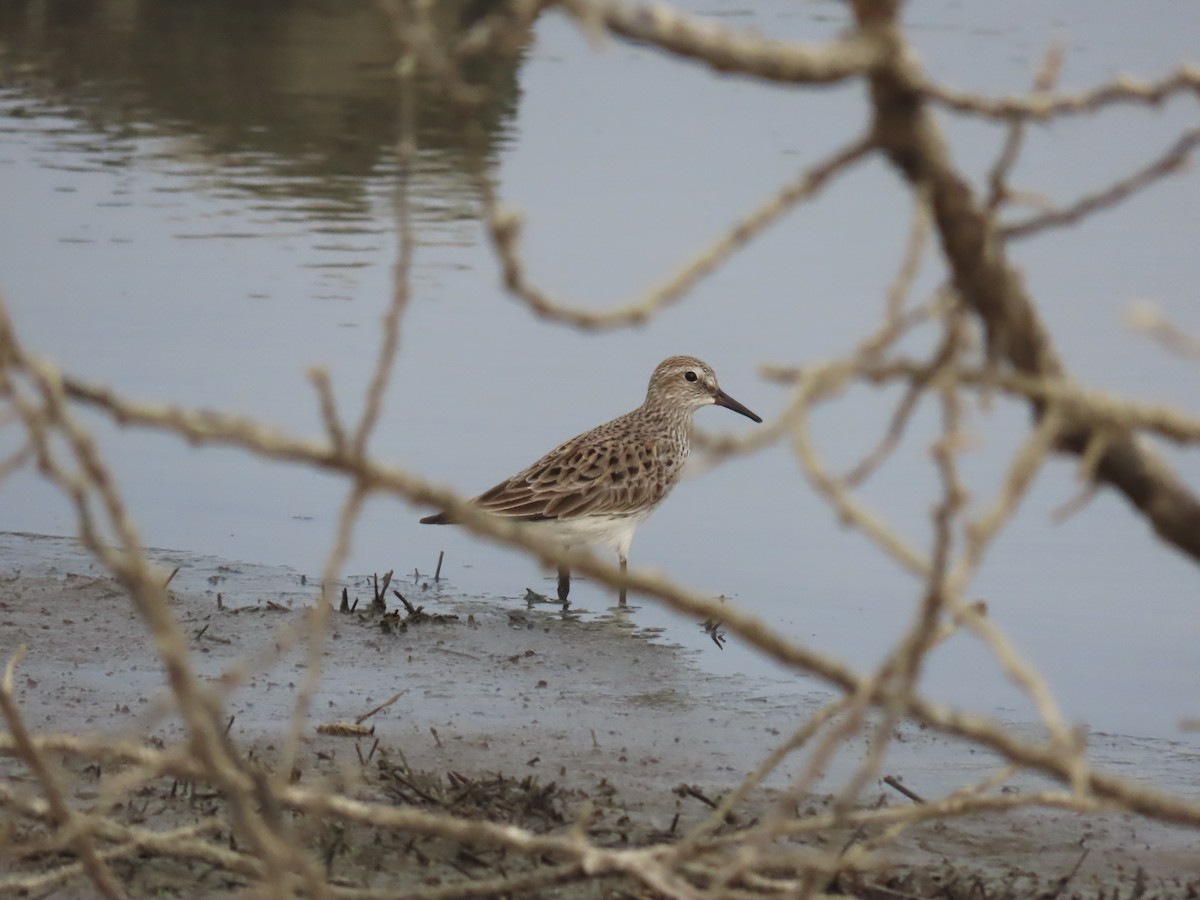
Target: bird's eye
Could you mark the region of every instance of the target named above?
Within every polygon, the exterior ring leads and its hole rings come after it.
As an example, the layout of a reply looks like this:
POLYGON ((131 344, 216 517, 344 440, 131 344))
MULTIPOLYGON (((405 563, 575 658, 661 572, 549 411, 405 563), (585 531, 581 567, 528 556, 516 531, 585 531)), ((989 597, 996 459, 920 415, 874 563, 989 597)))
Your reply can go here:
POLYGON ((698 375, 693 371, 686 371, 684 378, 689 382, 696 382, 698 375))

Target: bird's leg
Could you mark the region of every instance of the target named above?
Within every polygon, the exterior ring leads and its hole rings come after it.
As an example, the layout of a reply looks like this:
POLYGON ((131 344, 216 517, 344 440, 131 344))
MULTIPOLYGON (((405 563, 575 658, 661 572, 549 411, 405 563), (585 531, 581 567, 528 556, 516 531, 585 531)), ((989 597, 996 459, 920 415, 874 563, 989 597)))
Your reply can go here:
MULTIPOLYGON (((627 589, 623 580, 619 590, 619 606, 624 608, 627 604, 627 589)), ((619 558, 622 580, 626 576, 627 570, 627 559, 624 555, 619 558)))
POLYGON ((569 567, 563 566, 558 566, 558 583, 557 585, 558 599, 562 602, 564 609, 569 605, 568 597, 570 586, 570 572, 569 567))

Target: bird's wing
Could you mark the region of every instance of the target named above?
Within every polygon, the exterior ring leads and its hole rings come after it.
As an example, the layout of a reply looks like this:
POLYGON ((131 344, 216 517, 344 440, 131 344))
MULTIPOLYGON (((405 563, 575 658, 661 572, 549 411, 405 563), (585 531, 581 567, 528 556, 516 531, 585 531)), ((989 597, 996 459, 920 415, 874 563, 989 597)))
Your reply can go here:
POLYGON ((654 506, 662 500, 678 480, 681 461, 666 439, 649 437, 634 441, 613 439, 598 441, 589 434, 563 444, 526 469, 479 496, 474 502, 493 514, 529 520, 567 518, 606 513, 627 513, 654 506))

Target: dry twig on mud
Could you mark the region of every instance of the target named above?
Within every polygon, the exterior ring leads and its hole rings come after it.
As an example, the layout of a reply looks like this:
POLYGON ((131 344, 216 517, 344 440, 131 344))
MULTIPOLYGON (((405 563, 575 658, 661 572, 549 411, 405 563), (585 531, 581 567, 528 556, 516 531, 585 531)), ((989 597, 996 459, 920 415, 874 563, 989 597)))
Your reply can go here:
MULTIPOLYGON (((1187 446, 1200 441, 1200 420, 1177 410, 1103 396, 1071 379, 1008 252, 1008 244, 1116 207, 1157 180, 1179 172, 1200 143, 1200 131, 1185 131, 1160 158, 1073 203, 1006 226, 998 217, 1014 194, 1008 182, 1026 140, 1025 122, 1102 113, 1113 104, 1152 106, 1175 94, 1200 92, 1200 71, 1187 65, 1154 83, 1122 78, 1073 95, 1054 92, 1063 51, 1052 47, 1028 96, 994 98, 957 92, 929 80, 910 49, 895 0, 853 0, 854 27, 825 45, 798 45, 736 30, 670 9, 595 0, 516 0, 455 38, 439 35, 429 0, 384 0, 394 31, 402 106, 395 207, 399 237, 393 287, 358 421, 347 422, 325 369, 310 371, 324 437, 307 441, 242 416, 139 400, 76 378, 26 349, 0 303, 0 423, 23 430, 19 446, 0 462, 0 478, 32 462, 71 502, 81 540, 127 592, 157 647, 186 737, 171 747, 30 732, 13 698, 11 662, 0 690, 0 752, 19 760, 34 773, 37 797, 0 785, 0 810, 47 836, 27 854, 70 851, 76 858, 46 873, 5 875, 0 889, 44 891, 83 876, 105 897, 123 896, 116 863, 135 854, 199 860, 271 897, 376 897, 388 890, 337 883, 310 826, 370 829, 373 835, 450 842, 476 864, 485 849, 522 864, 407 894, 424 898, 534 892, 577 880, 620 879, 634 891, 682 897, 814 895, 838 878, 872 872, 889 841, 918 823, 1031 806, 1087 811, 1112 808, 1200 828, 1200 804, 1094 770, 1080 734, 1066 723, 1049 686, 969 593, 975 575, 1053 453, 1074 454, 1085 481, 1114 488, 1164 541, 1200 561, 1200 501, 1140 436, 1143 431, 1187 446), (717 603, 650 573, 629 573, 472 507, 462 498, 370 455, 368 444, 398 355, 415 241, 406 192, 414 158, 417 75, 445 94, 468 132, 481 91, 460 70, 483 53, 514 53, 547 8, 572 17, 586 34, 633 41, 688 63, 797 88, 854 81, 869 92, 871 119, 864 132, 800 171, 674 273, 636 298, 600 311, 579 309, 541 289, 521 253, 521 216, 500 202, 501 187, 487 170, 473 172, 504 287, 532 312, 560 325, 600 331, 643 323, 673 303, 836 178, 851 178, 869 156, 883 156, 912 193, 914 216, 877 327, 838 358, 769 373, 790 387, 790 403, 776 419, 745 439, 706 441, 710 462, 786 442, 819 497, 913 579, 914 616, 873 671, 859 673, 732 604, 717 603), (713 809, 699 825, 641 846, 607 846, 591 829, 590 807, 582 806, 576 824, 553 828, 457 813, 403 767, 388 776, 407 785, 404 803, 361 798, 343 786, 295 784, 296 764, 318 686, 336 586, 363 505, 378 493, 444 509, 473 533, 657 600, 694 619, 715 621, 766 658, 818 678, 841 695, 801 722, 719 801, 695 790, 713 809), (107 464, 77 414, 84 407, 123 426, 153 429, 200 446, 233 447, 263 458, 343 475, 347 488, 314 610, 279 629, 275 643, 207 685, 197 678, 185 633, 169 607, 163 574, 151 567, 107 464), (919 804, 864 810, 859 797, 879 773, 896 726, 907 718, 992 752, 1007 764, 998 774, 919 804), (1048 735, 1044 742, 1021 739, 1000 723, 933 703, 920 693, 920 674, 936 648, 963 628, 978 638, 1037 710, 1048 735), (48 758, 54 752, 105 765, 99 811, 167 777, 213 790, 220 812, 185 828, 156 830, 69 806, 48 758), (307 667, 277 763, 267 768, 242 754, 229 736, 223 701, 253 672, 302 644, 307 667), (928 454, 939 485, 924 543, 872 510, 857 490, 880 473, 923 403, 937 407, 942 427, 928 454), (967 445, 968 396, 997 392, 1029 407, 1034 418, 994 498, 974 504, 958 460, 967 445), (812 413, 854 384, 896 384, 904 388, 876 446, 854 466, 822 458, 812 413), (974 186, 957 166, 934 113, 943 110, 1008 122, 1007 136, 984 187, 974 186), (825 808, 798 813, 798 805, 853 736, 867 733, 872 747, 825 808), (729 816, 786 761, 799 761, 798 774, 761 821, 732 828, 729 816), (923 303, 909 300, 922 263, 935 242, 950 279, 923 303), (1065 787, 1010 796, 995 793, 1018 770, 1047 774, 1065 787), (835 853, 787 841, 835 829, 867 829, 835 853), (937 344, 926 360, 899 356, 901 340, 925 328, 937 344)), ((1197 356, 1194 339, 1143 315, 1142 327, 1171 346, 1197 356)))

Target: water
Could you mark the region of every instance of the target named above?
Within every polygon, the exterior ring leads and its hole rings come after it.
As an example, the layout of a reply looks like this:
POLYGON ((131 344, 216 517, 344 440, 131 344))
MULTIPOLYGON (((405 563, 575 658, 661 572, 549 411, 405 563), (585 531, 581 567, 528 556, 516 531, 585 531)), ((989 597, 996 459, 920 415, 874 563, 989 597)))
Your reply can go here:
MULTIPOLYGON (((245 412, 307 436, 321 429, 307 368, 327 365, 346 420, 355 417, 375 356, 397 243, 393 206, 396 89, 389 75, 392 50, 373 6, 311 1, 278 9, 219 2, 203 17, 171 4, 7 5, 0 15, 0 287, 28 347, 131 396, 245 412)), ((490 486, 565 438, 639 404, 651 369, 666 355, 692 352, 713 364, 729 392, 765 417, 780 411, 787 395, 755 375, 760 362, 800 363, 845 352, 877 318, 910 213, 905 186, 878 160, 841 177, 648 326, 609 335, 585 334, 532 317, 502 291, 467 170, 490 166, 505 201, 526 214, 524 252, 532 280, 562 299, 597 308, 629 299, 665 276, 788 179, 862 130, 868 109, 857 86, 801 92, 724 77, 616 41, 592 47, 565 18, 549 16, 519 59, 482 74, 495 87, 482 148, 460 142, 436 101, 423 102, 414 200, 420 240, 401 356, 371 448, 381 458, 472 493, 490 486)), ((1157 542, 1120 499, 1105 492, 1064 526, 1049 525, 1048 514, 1078 491, 1071 462, 1055 461, 994 551, 976 586, 996 621, 1049 677, 1069 716, 1102 731, 1179 738, 1178 720, 1197 714, 1196 566, 1157 542)), ((785 447, 689 479, 638 533, 631 560, 746 605, 787 633, 863 667, 874 664, 911 617, 920 588, 839 522, 805 484, 785 447)), ((1132 301, 1152 297, 1178 325, 1200 332, 1195 220, 1200 181, 1190 173, 1162 183, 1119 210, 1013 249, 1069 368, 1087 384, 1195 409, 1196 369, 1126 332, 1121 318, 1132 301)), ((346 487, 339 479, 149 434, 115 432, 90 414, 147 544, 319 572, 346 487)), ((926 1, 909 5, 910 35, 930 73, 960 88, 1023 91, 1053 37, 1066 42, 1063 88, 1081 89, 1126 70, 1154 78, 1193 54, 1200 25, 1190 4, 1160 0, 1135 15, 1123 3, 1066 2, 981 5, 926 1)), ((1163 151, 1195 117, 1182 98, 1154 112, 1130 107, 1032 129, 1015 184, 1063 202, 1104 185, 1163 151)), ((379 498, 358 526, 349 571, 431 570, 443 548, 451 589, 504 598, 554 586, 534 564, 453 530, 418 527, 419 510, 379 498)), ((935 697, 1025 722, 1034 715, 980 645, 962 636, 936 654, 925 683, 935 697)), ((926 409, 894 460, 863 493, 917 545, 927 542, 934 481, 925 452, 937 417, 926 409)), ((703 3, 693 10, 781 37, 820 41, 845 27, 845 9, 829 2, 703 3)), ((896 393, 857 389, 816 416, 822 451, 843 470, 876 441, 896 393)), ((963 460, 974 498, 988 501, 1028 423, 1024 410, 1003 404, 973 416, 981 447, 963 460)), ((64 501, 29 472, 0 484, 0 529, 70 535, 76 526, 64 501)), ((645 604, 637 618, 698 652, 705 668, 792 680, 733 644, 719 654, 698 627, 645 604)), ((1003 136, 998 126, 942 114, 957 161, 976 179, 988 170, 1003 136)), ((747 431, 752 425, 715 408, 697 416, 702 428, 747 431)), ((612 601, 592 584, 578 582, 574 601, 596 611, 612 601)), ((1200 484, 1195 460, 1172 457, 1192 484, 1200 484)), ((935 263, 920 278, 926 290, 943 276, 935 263)), ((448 19, 471 10, 444 3, 448 19)))

